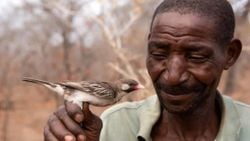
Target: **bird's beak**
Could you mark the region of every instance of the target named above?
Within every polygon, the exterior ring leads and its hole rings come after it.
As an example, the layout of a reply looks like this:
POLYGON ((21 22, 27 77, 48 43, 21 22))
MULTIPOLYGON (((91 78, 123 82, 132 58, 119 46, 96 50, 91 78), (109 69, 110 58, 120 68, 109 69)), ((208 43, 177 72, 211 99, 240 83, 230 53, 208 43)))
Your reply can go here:
POLYGON ((136 90, 145 88, 142 84, 138 84, 135 88, 136 90))

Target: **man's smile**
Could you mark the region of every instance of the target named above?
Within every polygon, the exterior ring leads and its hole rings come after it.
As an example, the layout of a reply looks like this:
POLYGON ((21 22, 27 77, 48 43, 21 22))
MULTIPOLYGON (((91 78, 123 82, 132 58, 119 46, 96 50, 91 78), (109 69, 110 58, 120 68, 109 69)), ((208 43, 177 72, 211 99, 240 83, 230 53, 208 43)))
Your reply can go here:
POLYGON ((206 90, 206 85, 200 82, 192 80, 187 80, 186 82, 176 85, 170 85, 165 82, 164 79, 159 79, 159 80, 155 82, 155 85, 156 91, 160 100, 163 104, 165 108, 166 108, 170 111, 176 112, 177 111, 188 111, 192 109, 195 106, 199 105, 203 99, 202 97, 204 96, 203 94, 206 90))
POLYGON ((177 94, 179 95, 167 93, 163 91, 159 92, 161 93, 160 95, 163 100, 168 101, 169 105, 171 102, 171 105, 184 105, 182 104, 187 105, 183 103, 189 103, 190 100, 191 102, 193 98, 194 100, 194 96, 195 98, 197 94, 193 93, 191 93, 177 94))

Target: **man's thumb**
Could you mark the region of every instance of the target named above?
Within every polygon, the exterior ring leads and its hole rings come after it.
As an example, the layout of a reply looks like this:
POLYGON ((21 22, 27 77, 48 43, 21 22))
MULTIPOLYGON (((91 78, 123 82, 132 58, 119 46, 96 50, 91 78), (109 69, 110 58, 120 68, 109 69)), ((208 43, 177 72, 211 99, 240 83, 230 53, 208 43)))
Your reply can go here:
POLYGON ((87 103, 83 103, 83 104, 82 108, 83 107, 82 111, 84 116, 83 122, 82 122, 85 128, 91 130, 96 130, 100 131, 99 130, 102 126, 102 122, 100 118, 91 112, 89 108, 89 104, 87 103))

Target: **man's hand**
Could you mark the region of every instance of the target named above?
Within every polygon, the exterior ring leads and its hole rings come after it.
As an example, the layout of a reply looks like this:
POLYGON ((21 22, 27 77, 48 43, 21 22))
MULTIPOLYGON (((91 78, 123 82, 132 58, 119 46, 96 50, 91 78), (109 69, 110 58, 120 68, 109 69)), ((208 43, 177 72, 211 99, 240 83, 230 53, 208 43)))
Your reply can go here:
POLYGON ((65 102, 65 106, 61 106, 55 113, 50 116, 45 127, 44 132, 44 140, 47 141, 99 141, 99 137, 102 126, 102 122, 100 118, 90 112, 88 104, 86 103, 83 104, 83 110, 81 110, 79 106, 76 105, 69 102, 65 102))

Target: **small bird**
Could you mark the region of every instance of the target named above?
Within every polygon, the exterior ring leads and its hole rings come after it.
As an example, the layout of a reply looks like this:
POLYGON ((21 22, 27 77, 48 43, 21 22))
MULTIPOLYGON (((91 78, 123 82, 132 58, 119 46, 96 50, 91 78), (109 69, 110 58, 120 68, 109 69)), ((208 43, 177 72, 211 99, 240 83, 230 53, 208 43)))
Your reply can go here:
POLYGON ((23 81, 30 82, 42 85, 55 92, 59 95, 63 96, 65 100, 70 101, 76 104, 82 109, 82 102, 86 102, 92 105, 99 106, 106 106, 114 104, 119 101, 122 97, 131 92, 140 89, 144 88, 144 86, 140 84, 136 81, 132 79, 121 80, 114 83, 102 82, 96 81, 92 81, 70 82, 61 82, 55 83, 47 81, 31 78, 27 77, 23 77, 23 81))

